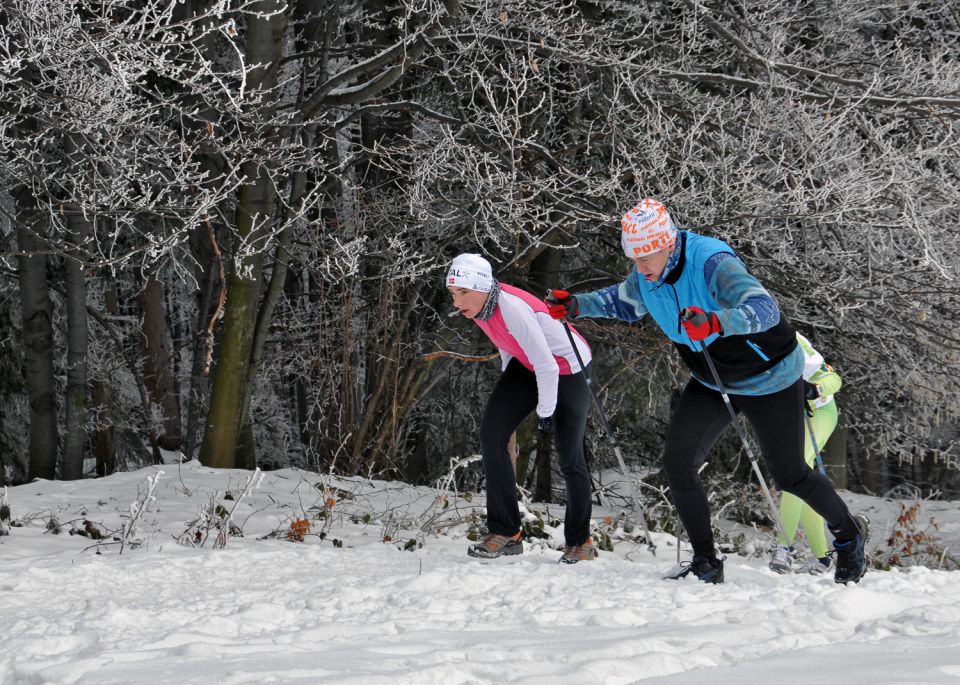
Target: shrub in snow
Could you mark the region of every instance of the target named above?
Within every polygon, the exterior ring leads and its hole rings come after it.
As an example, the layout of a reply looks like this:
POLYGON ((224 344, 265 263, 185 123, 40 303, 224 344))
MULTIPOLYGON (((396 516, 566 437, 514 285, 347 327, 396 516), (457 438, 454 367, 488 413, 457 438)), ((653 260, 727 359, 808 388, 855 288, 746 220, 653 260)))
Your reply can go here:
POLYGON ((62 533, 62 527, 56 515, 51 514, 45 526, 46 530, 54 535, 58 535, 62 533))
POLYGON ((151 502, 155 501, 155 491, 160 478, 164 473, 161 469, 147 479, 147 489, 138 495, 137 500, 129 505, 129 518, 121 527, 120 541, 121 547, 120 552, 122 554, 125 544, 139 545, 140 541, 134 539, 139 521, 151 502))
POLYGON ((931 515, 925 522, 921 518, 922 501, 917 501, 909 505, 898 501, 899 513, 885 542, 870 554, 870 562, 875 568, 888 569, 892 567, 923 566, 936 569, 955 570, 960 569, 960 560, 948 554, 948 550, 938 539, 939 525, 931 515))
POLYGON ((286 537, 289 540, 297 542, 304 542, 306 535, 311 531, 311 525, 310 521, 303 519, 297 518, 290 523, 290 528, 287 532, 286 537))
POLYGON ((218 501, 218 493, 214 492, 207 503, 199 510, 198 514, 176 538, 178 544, 189 546, 203 546, 215 531, 214 549, 225 548, 229 536, 243 536, 242 528, 234 523, 233 516, 241 502, 260 486, 264 475, 257 467, 247 478, 242 487, 235 493, 228 490, 223 493, 223 500, 233 502, 229 509, 218 501))

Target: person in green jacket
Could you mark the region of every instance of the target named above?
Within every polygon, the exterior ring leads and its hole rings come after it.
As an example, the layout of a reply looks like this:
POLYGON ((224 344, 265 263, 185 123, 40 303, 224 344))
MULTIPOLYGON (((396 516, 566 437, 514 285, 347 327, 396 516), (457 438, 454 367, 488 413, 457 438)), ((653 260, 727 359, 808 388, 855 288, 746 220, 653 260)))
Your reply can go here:
MULTIPOLYGON (((805 429, 805 460, 810 467, 814 469, 818 450, 822 450, 825 444, 832 434, 838 422, 838 408, 832 396, 841 388, 842 380, 839 376, 805 337, 797 333, 798 343, 804 354, 804 368, 802 374, 804 380, 808 420, 805 429), (814 441, 809 433, 812 427, 814 441)), ((787 539, 781 539, 768 566, 777 573, 790 573, 797 558, 794 543, 799 524, 802 526, 814 558, 798 570, 813 574, 823 573, 831 568, 832 559, 828 554, 824 519, 800 499, 789 492, 783 492, 781 496, 780 515, 787 539)))

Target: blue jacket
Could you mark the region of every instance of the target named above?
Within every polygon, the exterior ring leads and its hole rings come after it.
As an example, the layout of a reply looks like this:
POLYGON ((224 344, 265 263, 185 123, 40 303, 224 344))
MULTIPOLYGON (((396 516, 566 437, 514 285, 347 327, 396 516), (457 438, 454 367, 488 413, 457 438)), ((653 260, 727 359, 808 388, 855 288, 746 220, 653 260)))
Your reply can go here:
POLYGON ((578 317, 600 317, 636 321, 649 314, 675 345, 682 359, 696 379, 709 387, 717 389, 700 345, 705 343, 726 390, 734 394, 761 395, 773 393, 792 385, 800 378, 803 366, 803 354, 796 342, 796 335, 791 325, 781 317, 776 302, 723 241, 682 230, 677 242, 678 255, 672 255, 668 263, 677 262, 655 283, 649 282, 634 269, 624 282, 594 292, 576 295, 579 306, 578 317), (680 309, 694 306, 717 313, 724 335, 712 335, 700 343, 694 342, 687 337, 679 318, 680 309))

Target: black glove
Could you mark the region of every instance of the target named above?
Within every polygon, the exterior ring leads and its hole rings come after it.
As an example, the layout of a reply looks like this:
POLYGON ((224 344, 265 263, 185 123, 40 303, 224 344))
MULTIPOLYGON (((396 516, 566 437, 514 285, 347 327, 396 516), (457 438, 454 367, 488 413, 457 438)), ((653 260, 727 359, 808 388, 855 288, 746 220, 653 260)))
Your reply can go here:
POLYGON ((819 387, 815 384, 811 383, 804 379, 803 381, 804 389, 804 410, 808 417, 812 417, 814 413, 814 407, 813 402, 820 397, 819 387))
POLYGON ((538 428, 540 432, 547 434, 552 434, 554 429, 553 416, 547 417, 538 417, 538 428))

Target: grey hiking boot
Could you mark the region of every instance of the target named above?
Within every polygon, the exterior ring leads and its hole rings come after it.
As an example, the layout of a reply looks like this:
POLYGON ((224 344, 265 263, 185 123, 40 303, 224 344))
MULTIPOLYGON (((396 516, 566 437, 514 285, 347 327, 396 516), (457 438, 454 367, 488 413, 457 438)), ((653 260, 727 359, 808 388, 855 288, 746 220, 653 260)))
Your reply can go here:
POLYGON ((587 561, 595 559, 598 555, 597 550, 592 541, 592 537, 588 537, 586 541, 580 545, 576 546, 566 546, 562 555, 559 560, 559 563, 572 564, 582 561, 587 561))
POLYGON ((481 541, 470 546, 467 552, 469 556, 479 558, 499 558, 497 557, 521 554, 523 550, 522 542, 520 541, 521 533, 519 532, 512 536, 506 536, 491 533, 485 536, 481 541))
POLYGON ((789 573, 792 569, 796 556, 796 551, 794 547, 790 546, 778 545, 769 564, 769 568, 775 572, 781 574, 789 573))
POLYGON ((797 569, 797 573, 804 573, 814 575, 818 575, 823 574, 832 569, 833 565, 833 558, 828 555, 823 557, 809 560, 799 568, 797 569))

